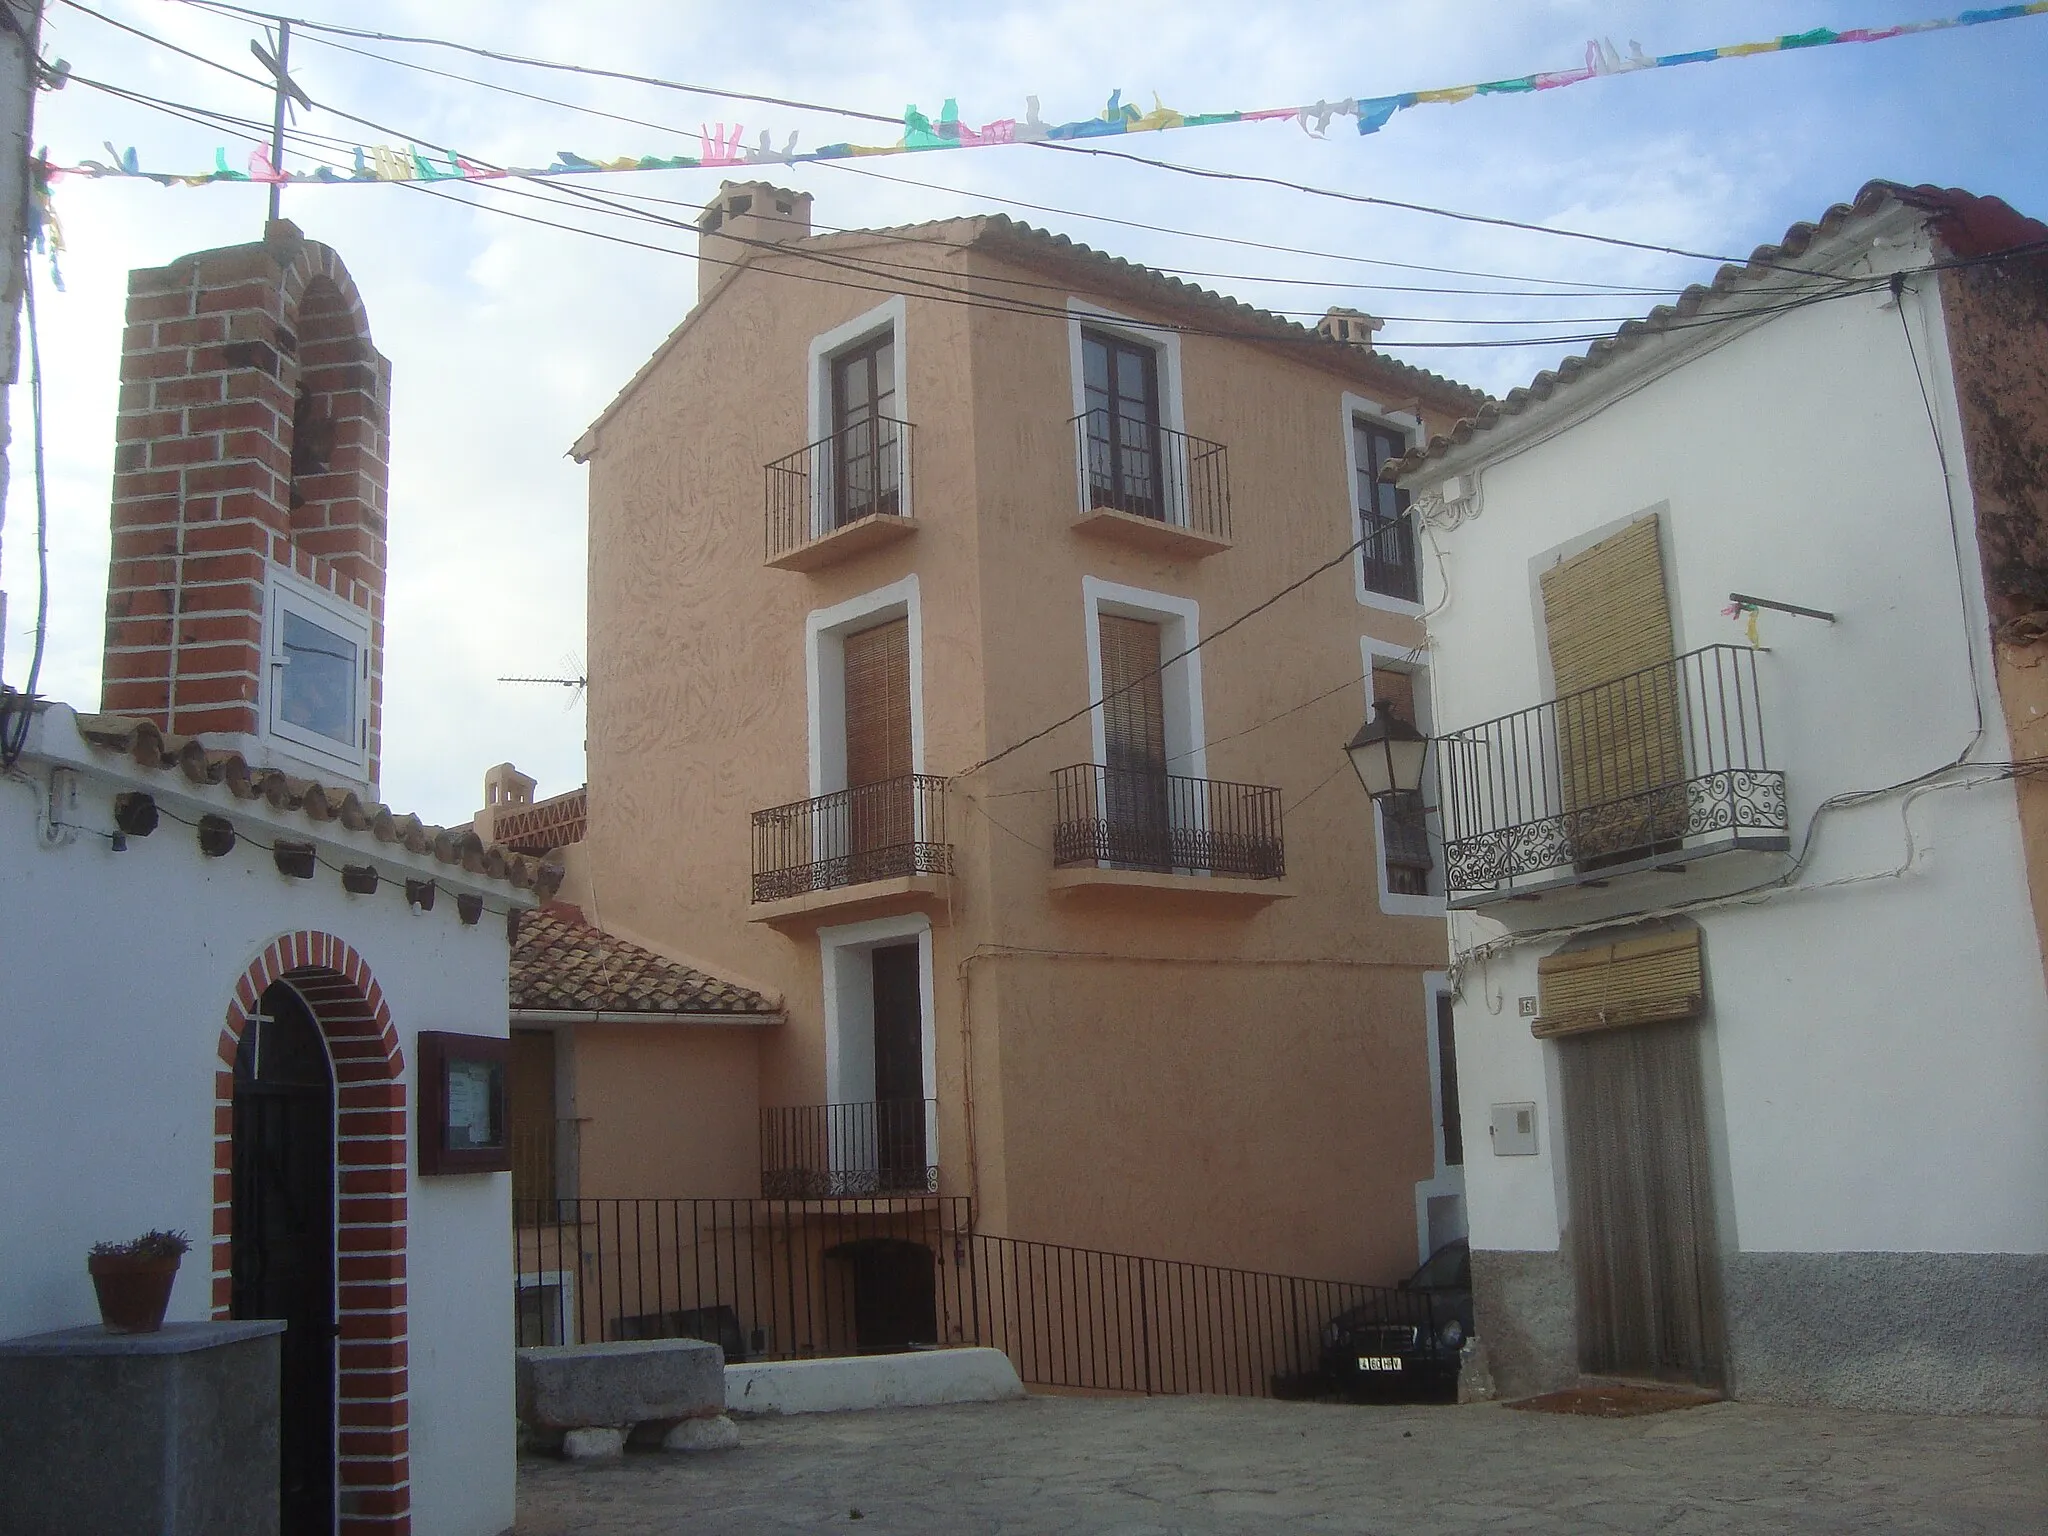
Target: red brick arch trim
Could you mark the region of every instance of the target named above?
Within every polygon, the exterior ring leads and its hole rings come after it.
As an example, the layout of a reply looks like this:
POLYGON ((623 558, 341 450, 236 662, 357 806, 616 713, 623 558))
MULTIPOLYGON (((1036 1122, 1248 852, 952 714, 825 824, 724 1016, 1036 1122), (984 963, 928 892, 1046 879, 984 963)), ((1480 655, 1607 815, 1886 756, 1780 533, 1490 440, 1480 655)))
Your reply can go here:
POLYGON ((403 1052, 381 989, 363 959, 348 944, 326 933, 301 931, 274 939, 238 981, 219 1042, 216 1077, 212 1305, 215 1318, 227 1317, 231 1295, 233 1064, 242 1032, 265 990, 279 979, 290 983, 308 1003, 328 1042, 336 1073, 339 1481, 342 1536, 399 1536, 410 1531, 406 1188, 407 1166, 406 1099, 403 1052))

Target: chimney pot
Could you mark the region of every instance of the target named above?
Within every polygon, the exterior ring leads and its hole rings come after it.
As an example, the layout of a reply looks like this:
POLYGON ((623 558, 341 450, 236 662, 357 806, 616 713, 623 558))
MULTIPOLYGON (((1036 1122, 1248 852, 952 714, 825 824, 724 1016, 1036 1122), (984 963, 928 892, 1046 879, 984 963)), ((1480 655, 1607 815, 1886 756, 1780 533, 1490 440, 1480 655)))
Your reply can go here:
POLYGON ((1332 306, 1317 326, 1318 333, 1326 338, 1367 351, 1373 350, 1373 335, 1386 324, 1382 319, 1353 308, 1332 306))
POLYGON ((764 246, 799 241, 810 235, 812 195, 759 182, 739 183, 726 182, 696 221, 699 232, 699 303, 732 270, 757 256, 764 246))

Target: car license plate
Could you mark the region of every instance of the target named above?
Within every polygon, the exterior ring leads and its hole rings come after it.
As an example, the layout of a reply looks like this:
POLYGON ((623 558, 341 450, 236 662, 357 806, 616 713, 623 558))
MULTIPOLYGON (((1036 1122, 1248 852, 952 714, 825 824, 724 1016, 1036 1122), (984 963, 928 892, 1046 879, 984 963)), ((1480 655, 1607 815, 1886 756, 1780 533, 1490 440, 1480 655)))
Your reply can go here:
POLYGON ((1402 1360, 1396 1356, 1358 1356, 1358 1369, 1367 1372, 1399 1372, 1402 1368, 1402 1360))

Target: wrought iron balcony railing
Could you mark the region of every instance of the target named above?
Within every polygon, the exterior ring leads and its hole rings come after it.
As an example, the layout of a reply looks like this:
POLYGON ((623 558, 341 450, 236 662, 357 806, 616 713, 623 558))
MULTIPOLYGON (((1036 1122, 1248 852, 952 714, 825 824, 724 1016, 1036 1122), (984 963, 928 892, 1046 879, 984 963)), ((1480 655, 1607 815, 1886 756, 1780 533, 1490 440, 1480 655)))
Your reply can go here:
POLYGON ((1159 521, 1216 539, 1231 538, 1230 499, 1226 449, 1221 445, 1145 421, 1098 409, 1072 418, 1089 509, 1107 509, 1159 521))
POLYGON ((810 1198, 902 1194, 937 1194, 937 1100, 908 1099, 761 1109, 761 1188, 764 1198, 810 1198))
POLYGON ((1083 763, 1054 772, 1055 814, 1052 860, 1056 866, 1095 864, 1163 872, 1186 872, 1254 879, 1279 879, 1285 872, 1279 789, 1083 763))
POLYGON ((914 430, 911 424, 884 417, 873 417, 852 424, 766 466, 766 557, 772 561, 871 516, 908 517, 913 466, 914 430))
POLYGON ((1733 847, 1782 851, 1788 844, 1784 773, 1768 766, 1754 650, 1718 644, 1439 739, 1447 892, 1452 905, 1468 905, 1551 886, 1602 879, 1635 867, 1668 867, 1733 847))
POLYGON ((1406 512, 1392 519, 1370 518, 1362 524, 1361 552, 1365 588, 1382 595, 1410 602, 1420 601, 1420 573, 1412 518, 1406 512))
POLYGON ((911 775, 754 812, 752 900, 757 903, 897 877, 952 872, 952 851, 946 835, 944 779, 932 776, 911 775))

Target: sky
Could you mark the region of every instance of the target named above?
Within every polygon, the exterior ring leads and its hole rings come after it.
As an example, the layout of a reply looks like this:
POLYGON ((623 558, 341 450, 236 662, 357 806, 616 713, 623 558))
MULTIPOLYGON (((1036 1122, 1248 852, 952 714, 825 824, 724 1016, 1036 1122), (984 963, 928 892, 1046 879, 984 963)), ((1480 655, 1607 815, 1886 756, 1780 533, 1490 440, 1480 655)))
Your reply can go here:
MULTIPOLYGON (((433 823, 464 821, 480 806, 484 770, 509 759, 552 794, 583 782, 583 713, 573 689, 497 682, 504 675, 579 676, 584 665, 586 473, 566 450, 688 310, 697 286, 689 229, 542 203, 508 186, 446 193, 377 184, 286 189, 283 212, 347 263, 394 372, 382 798, 433 823), (520 221, 515 212, 666 248, 653 251, 520 221)), ((1049 123, 1095 115, 1111 94, 1192 114, 1387 94, 1578 67, 1595 37, 1662 55, 1826 27, 1874 27, 1956 14, 1956 0, 1724 0, 1720 4, 1369 0, 1335 3, 1075 0, 943 6, 874 0, 742 6, 676 0, 304 1, 296 17, 893 116, 956 98, 967 123, 1022 116, 1032 95, 1049 123)), ((2048 15, 1867 45, 1811 49, 1600 79, 1567 89, 1412 108, 1369 137, 1340 117, 1322 140, 1286 121, 1117 138, 1108 147, 1150 158, 1720 256, 1742 256, 1877 178, 1960 186, 2048 215, 2048 158, 2039 141, 2039 82, 2048 79, 2048 15)), ((775 167, 776 180, 812 193, 817 225, 861 228, 999 210, 1266 307, 1314 316, 1338 304, 1393 318, 1378 339, 1391 354, 1498 394, 1582 347, 1555 339, 1602 332, 1715 269, 1712 261, 1463 221, 1023 144, 839 165, 775 167), (1511 276, 1445 277, 1383 263, 1511 276)), ((67 178, 57 186, 63 292, 36 261, 50 548, 49 631, 39 692, 88 710, 98 703, 119 340, 128 270, 260 237, 264 189, 67 178)), ((296 30, 291 72, 318 106, 298 126, 359 144, 439 143, 494 165, 544 165, 565 148, 591 159, 698 153, 701 131, 716 123, 800 144, 892 141, 886 124, 495 62, 444 49, 346 38, 351 54, 296 30)), ((246 73, 261 24, 174 0, 50 1, 43 50, 81 78, 38 99, 36 137, 59 165, 134 147, 145 171, 207 171, 220 147, 238 168, 258 141, 88 88, 86 78, 169 101, 267 121, 268 91, 166 49, 164 41, 246 73)), ((34 503, 26 384, 12 390, 14 449, 0 564, 8 605, 5 680, 22 686, 34 634, 34 503)), ((731 171, 702 167, 575 182, 685 226, 731 171)))

